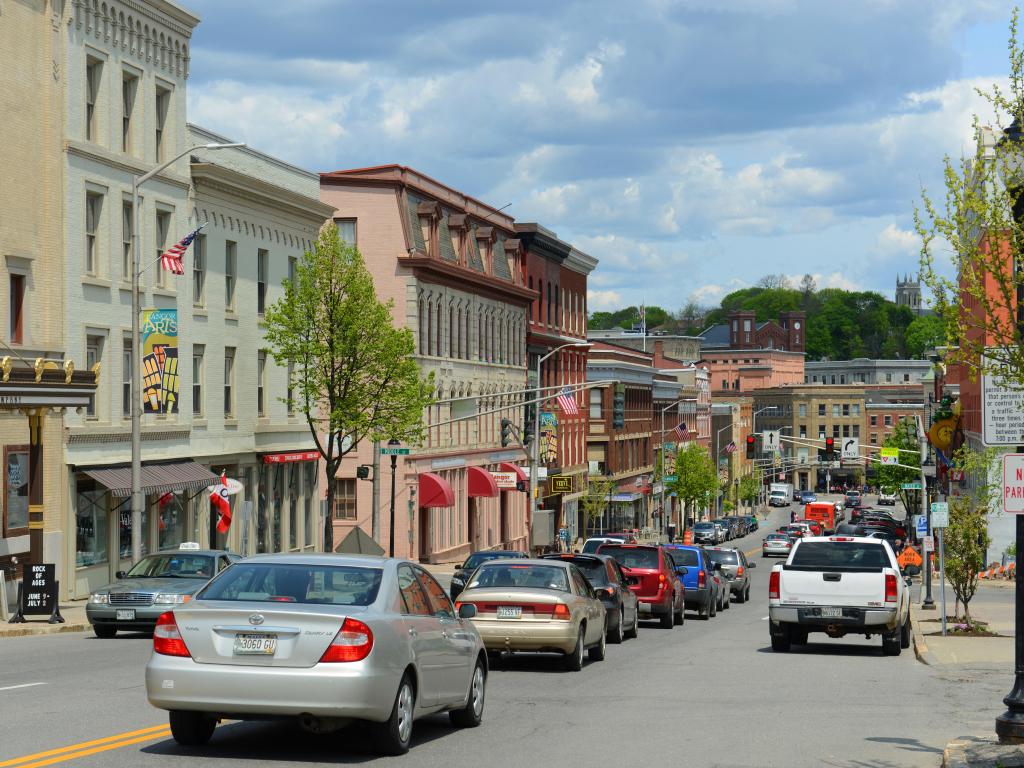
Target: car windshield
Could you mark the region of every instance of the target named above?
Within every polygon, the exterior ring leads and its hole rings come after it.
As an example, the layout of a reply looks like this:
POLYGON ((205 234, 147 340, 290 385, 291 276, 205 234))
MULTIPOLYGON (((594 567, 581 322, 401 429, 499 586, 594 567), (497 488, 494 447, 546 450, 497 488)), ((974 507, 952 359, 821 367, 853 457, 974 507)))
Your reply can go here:
POLYGON ((670 551, 671 556, 678 566, 699 566, 699 556, 697 551, 688 549, 678 549, 672 548, 670 551))
POLYGON ((798 546, 790 565, 817 568, 827 568, 846 567, 876 569, 890 566, 882 545, 859 542, 845 542, 822 541, 818 542, 804 542, 798 546))
POLYGON ((504 559, 520 557, 519 553, 509 552, 480 552, 474 553, 464 562, 463 569, 468 570, 474 570, 486 561, 496 559, 504 559))
POLYGON ((375 601, 380 587, 383 571, 378 568, 313 564, 243 562, 235 564, 207 586, 197 595, 197 599, 358 606, 367 606, 375 601))
POLYGON ((126 574, 127 578, 209 578, 214 575, 214 557, 207 555, 168 553, 147 556, 138 563, 126 574))
POLYGON ((707 522, 700 522, 693 525, 693 530, 710 530, 716 527, 713 523, 707 522))
POLYGON ((774 533, 770 534, 766 537, 766 541, 784 541, 789 538, 783 534, 778 533, 774 533))
POLYGON ((615 545, 610 545, 602 548, 600 553, 612 556, 623 566, 633 569, 646 569, 657 570, 659 566, 658 549, 651 547, 630 547, 615 545))
POLYGON ((738 563, 738 556, 735 551, 727 550, 708 550, 709 557, 713 563, 720 563, 724 565, 734 565, 738 563))
POLYGON ((593 560, 589 558, 580 558, 571 560, 583 573, 592 586, 602 586, 608 584, 607 567, 604 561, 600 560, 593 560))
POLYGON ((516 587, 555 590, 565 592, 569 591, 567 572, 565 567, 541 565, 517 565, 496 563, 486 564, 477 570, 466 589, 483 588, 503 588, 516 587))

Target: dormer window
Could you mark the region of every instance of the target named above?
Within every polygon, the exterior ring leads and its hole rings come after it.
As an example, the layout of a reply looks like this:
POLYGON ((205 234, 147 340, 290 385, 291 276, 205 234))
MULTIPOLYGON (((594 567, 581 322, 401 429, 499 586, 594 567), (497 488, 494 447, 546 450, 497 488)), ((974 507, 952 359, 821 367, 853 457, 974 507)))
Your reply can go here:
POLYGON ((417 212, 421 228, 427 256, 434 258, 439 257, 438 246, 438 226, 441 212, 440 205, 436 202, 420 202, 417 207, 417 212))

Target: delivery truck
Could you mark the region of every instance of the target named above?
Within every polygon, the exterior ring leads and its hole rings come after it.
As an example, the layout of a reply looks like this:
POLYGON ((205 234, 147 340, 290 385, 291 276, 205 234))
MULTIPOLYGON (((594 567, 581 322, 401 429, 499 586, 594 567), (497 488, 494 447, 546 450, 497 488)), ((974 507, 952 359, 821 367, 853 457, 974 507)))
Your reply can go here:
POLYGON ((769 494, 769 506, 788 506, 793 498, 793 483, 777 483, 770 483, 769 494))

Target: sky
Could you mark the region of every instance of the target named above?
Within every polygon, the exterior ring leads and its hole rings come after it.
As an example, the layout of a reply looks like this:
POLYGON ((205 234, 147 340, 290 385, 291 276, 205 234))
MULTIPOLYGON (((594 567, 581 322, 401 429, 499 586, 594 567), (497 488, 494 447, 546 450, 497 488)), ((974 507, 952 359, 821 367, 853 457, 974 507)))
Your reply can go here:
POLYGON ((692 298, 706 306, 768 274, 813 275, 818 286, 893 293, 897 274, 917 272, 919 243, 913 231, 913 211, 923 188, 942 197, 942 158, 972 151, 972 115, 992 119, 976 90, 1005 80, 1011 3, 1004 0, 523 0, 490 0, 184 0, 203 19, 193 34, 188 120, 312 171, 326 171, 389 163, 408 165, 524 221, 537 221, 600 262, 588 281, 591 312, 644 303, 678 311, 692 298))

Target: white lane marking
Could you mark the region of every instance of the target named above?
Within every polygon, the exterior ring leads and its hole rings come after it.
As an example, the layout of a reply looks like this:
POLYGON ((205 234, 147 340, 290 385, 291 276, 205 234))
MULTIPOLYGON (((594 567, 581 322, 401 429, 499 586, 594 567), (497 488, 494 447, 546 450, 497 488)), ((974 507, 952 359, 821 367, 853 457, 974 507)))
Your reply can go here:
POLYGON ((29 683, 14 685, 10 686, 0 687, 0 691, 4 691, 18 689, 33 687, 37 686, 46 685, 46 682, 32 682, 34 683, 29 683))
POLYGON ((761 620, 768 620, 769 618, 769 616, 764 616, 766 617, 762 617, 761 620))

